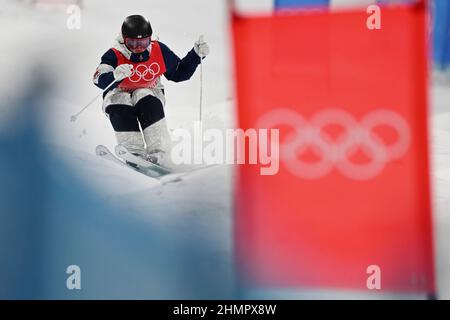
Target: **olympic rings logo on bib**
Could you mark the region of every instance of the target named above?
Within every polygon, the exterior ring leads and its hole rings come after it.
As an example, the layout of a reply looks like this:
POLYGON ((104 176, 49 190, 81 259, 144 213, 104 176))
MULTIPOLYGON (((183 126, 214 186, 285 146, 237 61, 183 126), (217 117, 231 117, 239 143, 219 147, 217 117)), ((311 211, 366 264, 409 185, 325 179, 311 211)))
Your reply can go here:
POLYGON ((143 80, 149 82, 155 79, 156 77, 159 73, 161 69, 159 64, 155 62, 153 62, 148 66, 144 64, 140 64, 134 67, 130 76, 129 79, 131 82, 135 83, 139 82, 143 80))
POLYGON ((325 176, 335 169, 348 178, 355 180, 369 180, 374 178, 382 172, 388 162, 401 158, 407 151, 411 142, 410 128, 405 119, 398 114, 390 110, 380 109, 369 112, 359 122, 349 113, 340 109, 324 109, 307 120, 300 114, 290 109, 283 108, 270 111, 262 116, 257 123, 257 128, 278 128, 285 125, 293 129, 280 144, 280 160, 291 174, 306 179, 318 179, 325 176), (388 126, 396 132, 396 141, 389 145, 373 130, 380 126, 388 126), (335 139, 323 129, 331 125, 336 125, 343 128, 343 132, 335 139), (315 154, 320 158, 316 161, 305 161, 298 158, 309 149, 315 150, 315 154), (350 159, 361 149, 370 161, 363 163, 356 163, 350 159))

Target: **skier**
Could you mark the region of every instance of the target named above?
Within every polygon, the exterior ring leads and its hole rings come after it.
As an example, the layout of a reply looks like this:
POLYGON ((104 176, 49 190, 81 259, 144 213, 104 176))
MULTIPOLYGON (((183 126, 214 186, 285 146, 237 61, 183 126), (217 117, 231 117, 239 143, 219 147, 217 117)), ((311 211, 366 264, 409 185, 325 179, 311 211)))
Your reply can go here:
POLYGON ((209 54, 209 45, 200 38, 182 60, 162 42, 151 40, 152 28, 148 19, 140 15, 130 15, 124 21, 121 28, 121 34, 117 37, 113 46, 102 56, 101 61, 93 77, 94 84, 102 89, 107 88, 112 82, 116 82, 104 93, 103 110, 109 118, 115 133, 118 144, 123 146, 131 153, 153 163, 167 166, 170 161, 167 156, 170 148, 170 136, 166 122, 164 108, 165 103, 164 88, 161 82, 162 74, 169 80, 179 82, 190 79, 203 58, 209 54))

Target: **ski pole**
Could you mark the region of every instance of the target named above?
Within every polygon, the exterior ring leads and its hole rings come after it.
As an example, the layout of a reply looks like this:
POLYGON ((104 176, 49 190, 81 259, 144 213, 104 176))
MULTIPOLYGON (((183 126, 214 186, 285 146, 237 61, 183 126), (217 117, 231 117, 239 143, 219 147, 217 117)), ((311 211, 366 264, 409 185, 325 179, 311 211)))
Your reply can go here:
POLYGON ((94 98, 75 114, 70 117, 70 121, 73 122, 75 122, 76 121, 78 116, 94 102, 98 99, 98 97, 108 90, 113 85, 117 82, 115 81, 112 82, 112 83, 108 85, 105 89, 94 97, 94 98))

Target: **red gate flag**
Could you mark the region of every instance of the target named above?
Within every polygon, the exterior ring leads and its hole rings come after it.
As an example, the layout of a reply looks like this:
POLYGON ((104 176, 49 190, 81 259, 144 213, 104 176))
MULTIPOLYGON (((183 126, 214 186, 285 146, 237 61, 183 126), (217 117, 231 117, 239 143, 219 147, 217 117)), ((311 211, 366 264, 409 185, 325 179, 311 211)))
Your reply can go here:
POLYGON ((253 164, 239 165, 235 196, 235 246, 240 275, 251 286, 277 288, 347 288, 360 290, 379 289, 391 292, 420 293, 435 293, 427 134, 427 85, 426 8, 423 2, 386 7, 381 9, 381 29, 370 30, 365 23, 370 15, 363 9, 349 11, 276 14, 269 16, 233 16, 234 51, 237 98, 238 127, 244 129, 256 128, 279 129, 279 172, 274 175, 262 175, 259 167, 253 164))

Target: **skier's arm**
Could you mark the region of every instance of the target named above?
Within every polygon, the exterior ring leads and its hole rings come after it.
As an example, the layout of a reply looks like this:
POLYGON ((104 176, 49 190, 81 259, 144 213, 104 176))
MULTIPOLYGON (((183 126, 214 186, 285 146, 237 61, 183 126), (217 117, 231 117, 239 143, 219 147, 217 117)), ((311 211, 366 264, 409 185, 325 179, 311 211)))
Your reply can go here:
POLYGON ((115 80, 113 75, 114 70, 117 66, 117 58, 113 50, 109 49, 101 58, 101 62, 97 68, 95 73, 93 77, 93 81, 96 86, 102 89, 104 89, 115 80))
POLYGON ((182 60, 174 53, 163 43, 159 42, 166 66, 167 71, 164 74, 167 79, 175 82, 179 82, 187 80, 191 78, 200 62, 200 58, 194 50, 195 49, 190 50, 186 56, 182 60))

